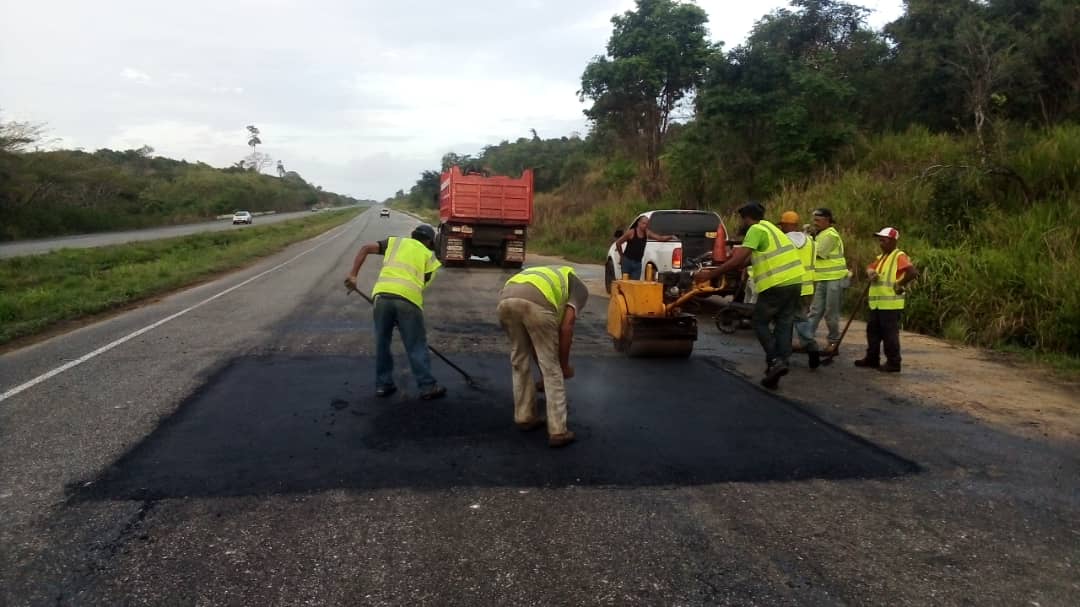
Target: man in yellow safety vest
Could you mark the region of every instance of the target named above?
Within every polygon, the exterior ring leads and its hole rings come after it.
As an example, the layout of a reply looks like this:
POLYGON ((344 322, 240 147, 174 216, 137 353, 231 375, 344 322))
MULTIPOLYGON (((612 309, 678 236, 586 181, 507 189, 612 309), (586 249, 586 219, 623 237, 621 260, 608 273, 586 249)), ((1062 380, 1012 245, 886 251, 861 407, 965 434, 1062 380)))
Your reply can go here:
POLYGON ((870 313, 867 325, 868 348, 865 358, 855 361, 855 367, 877 368, 883 371, 899 373, 901 369, 901 359, 899 333, 900 318, 905 302, 905 286, 918 277, 918 272, 906 254, 897 248, 899 233, 895 228, 887 227, 876 233, 882 253, 867 268, 866 272, 871 284, 868 293, 870 313), (880 365, 880 357, 883 344, 886 361, 885 365, 880 365))
POLYGON ((748 229, 741 245, 735 248, 730 259, 719 266, 698 271, 694 281, 707 281, 718 275, 741 268, 749 262, 753 269, 753 278, 758 294, 753 313, 754 330, 765 352, 767 365, 765 375, 761 382, 767 388, 774 389, 778 387, 780 378, 788 373, 788 363, 792 348, 792 335, 794 320, 801 294, 804 270, 799 254, 789 238, 776 225, 764 220, 765 209, 759 204, 752 202, 739 209, 741 220, 748 229))
POLYGON ((574 371, 569 362, 575 322, 587 302, 588 289, 569 266, 539 266, 525 269, 509 279, 502 290, 497 310, 499 321, 510 339, 515 422, 522 431, 534 430, 546 424, 548 431, 549 447, 562 447, 574 441, 575 434, 567 429, 567 402, 564 380, 573 377, 574 371), (540 367, 547 408, 546 421, 536 413, 536 386, 532 377, 532 360, 540 367))
POLYGON ((814 273, 815 269, 815 241, 802 231, 799 225, 800 218, 797 212, 788 210, 782 214, 779 226, 789 238, 798 252, 803 265, 803 271, 800 302, 794 318, 794 331, 801 346, 808 356, 810 369, 815 369, 820 366, 821 358, 821 352, 814 335, 810 328, 808 313, 815 291, 814 273))
POLYGON ((831 355, 835 355, 840 341, 840 316, 844 295, 844 291, 849 281, 849 277, 843 240, 836 228, 832 210, 825 208, 818 208, 813 213, 815 236, 815 288, 813 301, 809 315, 809 330, 815 335, 822 318, 826 322, 828 329, 828 350, 831 355))
POLYGON ((358 253, 346 281, 355 290, 358 274, 368 255, 376 254, 384 256, 383 264, 373 290, 374 302, 373 314, 376 352, 376 397, 386 397, 397 391, 393 377, 394 363, 390 348, 395 324, 406 350, 412 373, 420 390, 420 397, 427 400, 445 397, 446 389, 437 383, 431 372, 423 311, 423 291, 431 282, 440 264, 433 253, 435 232, 431 226, 422 224, 413 230, 409 238, 393 237, 363 246, 358 253))

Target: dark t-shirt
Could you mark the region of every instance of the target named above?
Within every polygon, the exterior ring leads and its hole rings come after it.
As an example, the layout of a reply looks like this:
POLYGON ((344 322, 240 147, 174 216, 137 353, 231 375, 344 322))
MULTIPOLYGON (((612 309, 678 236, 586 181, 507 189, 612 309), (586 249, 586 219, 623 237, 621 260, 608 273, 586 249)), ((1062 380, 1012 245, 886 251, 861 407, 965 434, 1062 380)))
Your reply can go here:
POLYGON ((638 237, 636 229, 632 233, 633 235, 626 243, 624 247, 623 256, 634 261, 641 262, 643 258, 648 238, 648 234, 644 237, 638 237))

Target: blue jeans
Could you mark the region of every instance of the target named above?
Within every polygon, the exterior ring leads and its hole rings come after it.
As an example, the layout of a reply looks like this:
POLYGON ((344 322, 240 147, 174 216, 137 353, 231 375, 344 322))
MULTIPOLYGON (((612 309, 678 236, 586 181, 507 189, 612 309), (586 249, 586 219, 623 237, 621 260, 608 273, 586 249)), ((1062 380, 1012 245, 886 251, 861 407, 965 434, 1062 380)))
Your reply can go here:
POLYGON ((393 374, 394 363, 391 348, 393 329, 397 326, 408 357, 413 376, 421 390, 434 386, 437 382, 432 375, 423 314, 422 310, 413 303, 401 298, 387 295, 378 295, 375 300, 373 316, 376 344, 376 387, 389 387, 394 385, 393 374))
POLYGON ((642 262, 639 260, 634 260, 624 257, 621 259, 621 267, 622 273, 628 275, 631 280, 640 280, 642 273, 642 262))
POLYGON ((787 366, 792 350, 792 332, 796 313, 800 302, 801 292, 801 285, 790 285, 773 287, 759 293, 754 306, 752 321, 755 332, 765 352, 767 366, 781 363, 787 366))
POLYGON ((828 341, 830 345, 840 341, 840 315, 844 297, 845 279, 821 281, 815 282, 815 293, 809 316, 809 335, 815 335, 822 319, 826 321, 828 329, 828 341))
POLYGON ((814 335, 810 328, 810 323, 808 319, 808 310, 814 295, 808 295, 801 298, 796 312, 794 329, 800 343, 804 347, 807 352, 820 351, 814 335))

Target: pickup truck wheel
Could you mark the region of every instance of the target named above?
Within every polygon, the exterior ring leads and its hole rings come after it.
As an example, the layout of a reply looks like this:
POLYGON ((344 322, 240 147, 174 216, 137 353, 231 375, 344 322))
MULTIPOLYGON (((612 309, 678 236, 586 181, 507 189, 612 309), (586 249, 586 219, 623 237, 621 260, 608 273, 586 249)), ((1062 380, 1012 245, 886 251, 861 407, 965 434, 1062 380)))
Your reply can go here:
POLYGON ((615 271, 612 263, 610 258, 605 265, 605 277, 604 279, 606 292, 610 295, 612 290, 612 284, 615 279, 615 271))

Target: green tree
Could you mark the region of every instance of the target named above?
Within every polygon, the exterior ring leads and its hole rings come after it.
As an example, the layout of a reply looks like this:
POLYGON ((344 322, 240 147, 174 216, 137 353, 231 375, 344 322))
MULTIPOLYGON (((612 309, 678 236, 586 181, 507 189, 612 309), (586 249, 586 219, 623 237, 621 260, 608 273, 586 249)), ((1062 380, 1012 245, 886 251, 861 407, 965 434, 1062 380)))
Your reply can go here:
POLYGON ((636 0, 636 9, 612 18, 614 29, 606 48, 607 54, 596 58, 588 64, 582 76, 581 101, 592 100, 592 106, 584 112, 595 124, 616 134, 640 159, 645 169, 644 193, 652 200, 660 195, 661 170, 660 159, 668 129, 684 101, 701 84, 712 48, 707 40, 707 15, 700 7, 671 0, 636 0))

